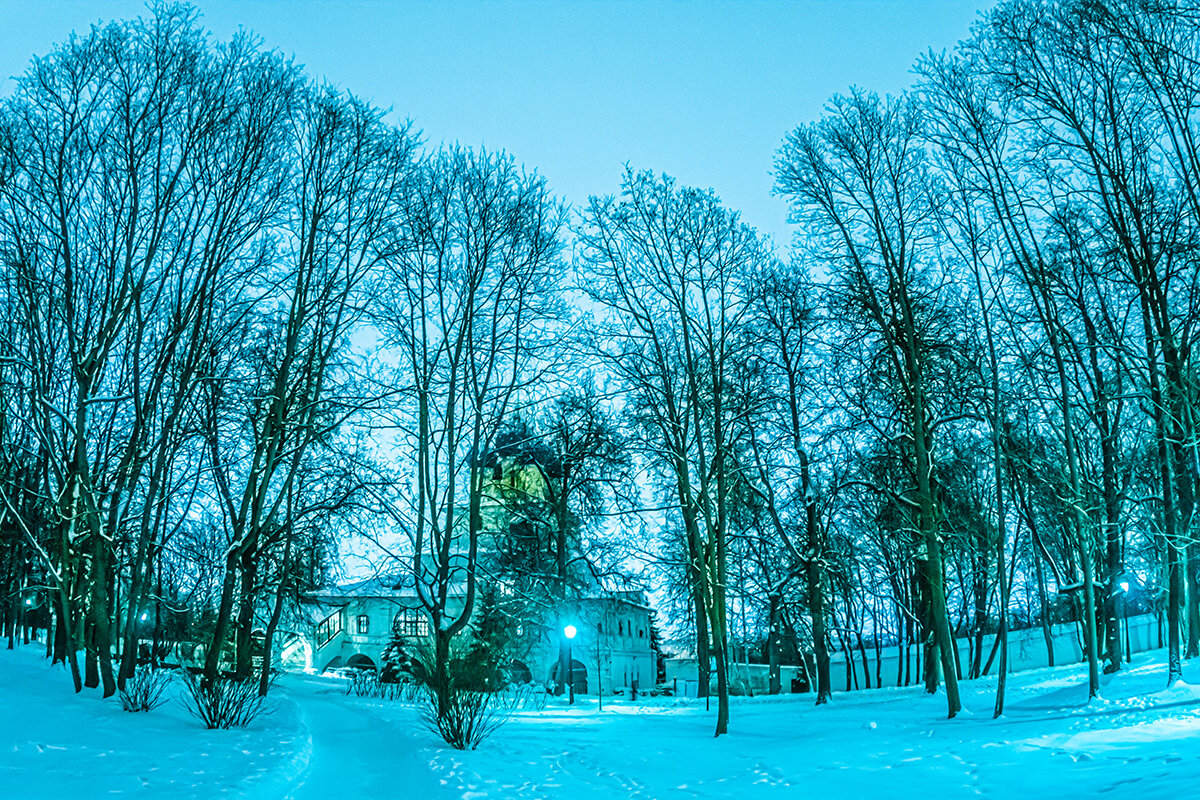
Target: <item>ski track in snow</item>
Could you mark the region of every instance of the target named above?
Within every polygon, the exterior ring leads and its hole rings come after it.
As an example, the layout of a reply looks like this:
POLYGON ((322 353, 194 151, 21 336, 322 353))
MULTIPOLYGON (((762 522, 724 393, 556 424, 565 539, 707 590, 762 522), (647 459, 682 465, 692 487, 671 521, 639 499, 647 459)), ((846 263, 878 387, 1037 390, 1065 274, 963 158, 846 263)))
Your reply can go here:
MULTIPOLYGON (((835 694, 831 704, 814 708, 811 695, 733 698, 729 736, 712 738, 715 711, 694 700, 666 699, 610 703, 599 713, 590 697, 572 707, 556 699, 542 712, 519 712, 476 752, 453 751, 422 726, 416 708, 397 703, 346 697, 337 681, 288 675, 273 696, 274 712, 243 731, 203 731, 174 701, 150 714, 127 714, 92 691, 74 696, 65 673, 46 664, 32 647, 0 656, 0 798, 229 798, 307 800, 347 797, 411 800, 601 799, 841 797, 850 792, 935 792, 948 798, 1044 800, 1090 795, 1151 800, 1190 794, 1200 773, 1200 687, 1184 683, 1165 690, 1162 652, 1139 656, 1127 671, 1104 679, 1102 697, 1086 703, 1086 670, 1081 664, 1010 675, 1005 717, 992 720, 995 677, 961 683, 965 713, 946 721, 944 695, 927 696, 917 687, 835 694)), ((1185 677, 1200 678, 1199 660, 1185 665, 1185 677)))

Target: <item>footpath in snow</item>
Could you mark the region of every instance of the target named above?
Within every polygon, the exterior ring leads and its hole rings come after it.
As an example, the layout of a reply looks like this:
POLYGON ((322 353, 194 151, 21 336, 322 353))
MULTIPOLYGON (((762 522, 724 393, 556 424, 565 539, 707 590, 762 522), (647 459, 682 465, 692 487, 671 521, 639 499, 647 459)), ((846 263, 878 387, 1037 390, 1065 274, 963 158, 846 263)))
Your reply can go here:
MULTIPOLYGON (((48 666, 34 647, 0 653, 0 798, 337 798, 436 800, 440 798, 778 798, 917 791, 949 798, 980 796, 1026 800, 1089 796, 1172 798, 1191 794, 1200 775, 1200 692, 1186 683, 1165 691, 1162 653, 1140 656, 1128 671, 1104 680, 1103 698, 1087 704, 1084 668, 1078 665, 1010 675, 1006 716, 992 720, 994 678, 962 683, 966 713, 947 721, 943 696, 926 696, 917 687, 836 694, 833 703, 816 709, 807 695, 733 699, 729 736, 712 739, 713 716, 700 701, 660 700, 595 707, 594 698, 581 698, 574 707, 557 701, 541 712, 520 712, 476 752, 454 752, 421 726, 416 709, 399 703, 345 697, 336 681, 288 675, 273 696, 274 712, 243 731, 203 731, 175 700, 149 714, 129 714, 94 693, 73 694, 66 673, 48 666)), ((1200 679, 1200 663, 1185 666, 1185 678, 1200 679)))

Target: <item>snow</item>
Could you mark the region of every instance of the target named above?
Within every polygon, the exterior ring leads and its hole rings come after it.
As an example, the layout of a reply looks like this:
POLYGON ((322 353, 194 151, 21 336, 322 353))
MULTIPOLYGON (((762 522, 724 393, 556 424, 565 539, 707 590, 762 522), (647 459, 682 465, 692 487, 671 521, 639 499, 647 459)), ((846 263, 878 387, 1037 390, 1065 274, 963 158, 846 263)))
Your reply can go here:
POLYGON ((45 646, 32 646, 0 652, 0 797, 25 800, 114 797, 119 798, 279 798, 308 771, 310 748, 297 705, 285 699, 272 701, 272 712, 248 729, 240 731, 212 731, 204 729, 184 708, 176 696, 149 713, 125 713, 116 697, 103 701, 98 690, 74 694, 69 674, 41 657, 45 646))
MULTIPOLYGON (((1166 690, 1163 653, 1140 655, 1126 672, 1105 677, 1102 698, 1086 703, 1086 672, 1082 664, 1010 675, 1005 717, 992 720, 995 678, 962 683, 966 713, 946 721, 944 697, 924 695, 917 687, 835 694, 833 703, 817 708, 808 694, 733 699, 729 736, 712 738, 714 718, 701 701, 665 698, 609 702, 598 712, 593 698, 553 701, 543 712, 520 712, 477 752, 452 751, 421 726, 416 709, 400 703, 345 697, 338 681, 301 676, 283 678, 273 700, 275 712, 243 731, 204 731, 173 701, 149 714, 127 714, 95 693, 73 694, 66 674, 49 668, 32 647, 0 653, 0 797, 89 797, 406 798, 417 800, 505 798, 793 798, 802 795, 840 797, 851 791, 926 793, 955 798, 976 795, 1025 800, 1134 793, 1141 800, 1191 793, 1200 762, 1200 687, 1184 682, 1166 690)), ((1185 665, 1185 678, 1200 684, 1200 661, 1185 665)))
POLYGON ((306 773, 287 796, 296 800, 332 800, 336 798, 387 798, 391 800, 431 800, 444 796, 444 789, 428 768, 428 761, 444 748, 418 722, 411 708, 403 707, 410 719, 402 718, 399 725, 383 711, 398 704, 382 701, 370 702, 345 696, 344 681, 306 676, 288 676, 279 683, 302 710, 301 721, 309 733, 313 755, 306 773))

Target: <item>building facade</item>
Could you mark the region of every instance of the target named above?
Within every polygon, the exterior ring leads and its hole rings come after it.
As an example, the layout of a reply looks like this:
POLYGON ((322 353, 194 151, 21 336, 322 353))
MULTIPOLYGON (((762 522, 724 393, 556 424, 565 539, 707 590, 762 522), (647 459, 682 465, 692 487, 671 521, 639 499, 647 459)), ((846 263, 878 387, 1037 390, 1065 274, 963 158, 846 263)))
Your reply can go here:
MULTIPOLYGON (((509 634, 513 651, 509 672, 512 680, 561 687, 571 680, 577 693, 630 693, 654 687, 658 658, 653 646, 652 613, 642 592, 605 590, 579 546, 577 525, 550 502, 553 470, 551 459, 526 453, 524 457, 495 455, 487 461, 487 486, 479 509, 482 523, 477 544, 476 574, 490 576, 477 597, 487 590, 512 622, 509 634), (556 602, 550 598, 565 596, 569 599, 556 602)), ((379 670, 394 631, 412 641, 429 635, 429 624, 409 574, 379 577, 320 590, 303 598, 291 627, 292 634, 279 649, 284 667, 323 671, 347 666, 379 670)), ((451 596, 447 612, 454 614, 463 607, 451 596)), ((456 518, 466 520, 465 508, 456 518)))
MULTIPOLYGON (((640 591, 615 592, 593 591, 588 595, 567 602, 552 612, 519 620, 511 633, 514 644, 509 673, 513 681, 557 686, 567 683, 559 668, 561 653, 568 650, 572 667, 570 677, 578 694, 631 694, 653 688, 657 665, 651 630, 652 612, 640 591), (567 639, 568 629, 573 629, 574 637, 567 639)), ((283 668, 319 672, 344 667, 379 670, 384 662, 384 653, 395 631, 412 641, 429 635, 428 620, 413 589, 391 577, 379 577, 318 591, 304 598, 279 653, 283 668)))

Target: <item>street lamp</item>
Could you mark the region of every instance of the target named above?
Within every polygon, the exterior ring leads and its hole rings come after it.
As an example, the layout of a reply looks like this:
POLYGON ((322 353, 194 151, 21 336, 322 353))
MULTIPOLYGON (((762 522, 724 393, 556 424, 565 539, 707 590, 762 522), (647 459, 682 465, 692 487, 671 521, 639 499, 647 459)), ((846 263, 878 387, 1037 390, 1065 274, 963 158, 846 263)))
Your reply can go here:
POLYGON ((602 623, 598 622, 596 628, 596 664, 595 681, 597 690, 598 708, 599 712, 603 710, 603 696, 602 673, 600 650, 600 642, 602 631, 602 623))
POLYGON ((1131 663, 1131 644, 1129 636, 1128 615, 1128 595, 1130 584, 1128 580, 1123 579, 1118 583, 1122 596, 1121 600, 1122 604, 1122 617, 1126 650, 1126 663, 1131 663))
POLYGON ((574 672, 572 660, 572 652, 571 648, 572 642, 578 632, 574 625, 569 624, 564 627, 563 631, 564 635, 567 640, 567 678, 569 685, 569 704, 573 704, 575 699, 574 672))

